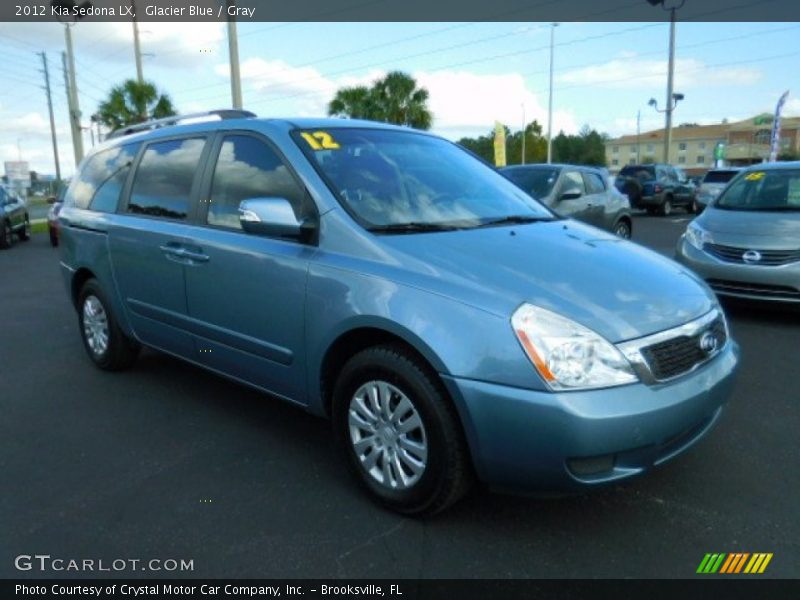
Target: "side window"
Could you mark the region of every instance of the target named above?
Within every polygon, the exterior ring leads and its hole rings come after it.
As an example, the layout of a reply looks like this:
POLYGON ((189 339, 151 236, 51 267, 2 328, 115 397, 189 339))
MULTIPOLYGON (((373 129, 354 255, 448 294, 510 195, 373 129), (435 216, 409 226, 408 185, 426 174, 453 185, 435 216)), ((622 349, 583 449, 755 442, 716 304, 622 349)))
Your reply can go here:
POLYGON ((128 212, 157 217, 182 220, 187 218, 191 190, 205 143, 205 138, 190 138, 152 143, 147 147, 135 173, 128 206, 128 212))
POLYGON ((138 150, 138 143, 124 146, 119 146, 102 151, 94 155, 85 163, 78 176, 74 178, 65 195, 64 201, 66 205, 102 212, 112 212, 116 210, 120 195, 128 175, 132 161, 138 150))
POLYGON ((583 174, 588 194, 600 194, 605 192, 605 185, 603 179, 599 174, 591 172, 584 172, 583 174))
POLYGON ((586 190, 583 179, 580 173, 576 171, 566 171, 564 174, 561 186, 561 193, 576 191, 580 192, 582 194, 586 193, 586 190))
POLYGON ((278 156, 267 143, 250 135, 229 135, 224 138, 213 175, 207 221, 211 225, 240 229, 238 208, 241 201, 247 199, 269 197, 281 197, 289 200, 297 217, 302 215, 305 195, 304 188, 300 186, 278 156))

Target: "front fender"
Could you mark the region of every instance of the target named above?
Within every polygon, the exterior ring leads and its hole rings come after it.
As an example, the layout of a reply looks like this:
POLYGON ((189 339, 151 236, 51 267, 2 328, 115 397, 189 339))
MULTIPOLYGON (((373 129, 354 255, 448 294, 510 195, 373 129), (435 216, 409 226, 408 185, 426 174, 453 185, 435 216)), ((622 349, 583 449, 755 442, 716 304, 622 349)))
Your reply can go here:
POLYGON ((401 338, 413 347, 440 373, 445 375, 543 391, 546 386, 527 359, 512 330, 509 317, 505 318, 444 296, 377 277, 322 264, 314 264, 309 271, 306 313, 306 347, 308 351, 308 368, 309 410, 320 414, 324 412, 320 388, 323 361, 327 351, 338 338, 349 331, 366 327, 380 329, 401 338))

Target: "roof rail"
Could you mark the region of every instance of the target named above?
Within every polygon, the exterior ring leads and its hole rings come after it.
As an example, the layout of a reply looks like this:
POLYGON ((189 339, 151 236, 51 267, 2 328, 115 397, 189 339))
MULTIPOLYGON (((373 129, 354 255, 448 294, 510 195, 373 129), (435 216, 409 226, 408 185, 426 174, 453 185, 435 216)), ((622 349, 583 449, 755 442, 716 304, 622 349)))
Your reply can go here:
POLYGON ((150 120, 120 128, 113 131, 106 136, 106 139, 111 139, 139 132, 166 127, 178 124, 183 121, 198 119, 215 116, 222 120, 244 118, 254 118, 258 116, 250 111, 234 109, 222 109, 182 115, 176 115, 159 119, 150 120))

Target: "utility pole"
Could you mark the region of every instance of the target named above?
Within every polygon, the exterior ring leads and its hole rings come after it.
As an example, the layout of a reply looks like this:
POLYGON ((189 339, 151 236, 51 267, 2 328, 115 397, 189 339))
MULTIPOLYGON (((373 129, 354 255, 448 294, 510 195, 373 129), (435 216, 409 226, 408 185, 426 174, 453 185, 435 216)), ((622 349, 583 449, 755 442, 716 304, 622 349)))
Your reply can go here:
MULTIPOLYGON (((241 110, 243 106, 240 76, 237 28, 235 18, 228 13, 227 24, 227 31, 229 50, 232 108, 241 110)), ((232 4, 232 0, 225 0, 226 11, 232 4)))
POLYGON ((61 178, 60 169, 60 165, 58 151, 53 109, 49 76, 47 59, 45 51, 38 54, 41 56, 43 64, 43 72, 45 80, 45 89, 47 97, 51 134, 56 174, 56 181, 60 182, 61 178))
POLYGON ((525 106, 522 102, 522 132, 521 155, 521 164, 524 165, 525 163, 526 129, 525 106))
POLYGON ((637 164, 641 164, 640 140, 640 117, 641 111, 637 109, 637 135, 636 139, 637 153, 637 164))
POLYGON ((549 78, 548 121, 547 144, 547 162, 549 165, 552 161, 552 130, 553 108, 553 80, 554 58, 554 33, 555 29, 558 25, 558 23, 551 23, 550 40, 550 55, 549 78))
POLYGON ((82 134, 80 122, 80 110, 77 89, 72 41, 71 30, 71 26, 65 23, 66 54, 62 54, 65 82, 67 86, 67 95, 76 168, 83 158, 84 154, 82 134))
POLYGON ((668 74, 666 99, 665 126, 664 151, 664 163, 669 163, 669 161, 672 133, 672 112, 674 108, 673 103, 674 57, 675 59, 675 36, 676 14, 676 7, 670 8, 670 27, 669 50, 668 74))
POLYGON ((138 23, 136 15, 136 8, 135 1, 131 0, 133 34, 135 58, 137 76, 137 80, 140 85, 144 83, 142 64, 142 59, 139 34, 138 23))

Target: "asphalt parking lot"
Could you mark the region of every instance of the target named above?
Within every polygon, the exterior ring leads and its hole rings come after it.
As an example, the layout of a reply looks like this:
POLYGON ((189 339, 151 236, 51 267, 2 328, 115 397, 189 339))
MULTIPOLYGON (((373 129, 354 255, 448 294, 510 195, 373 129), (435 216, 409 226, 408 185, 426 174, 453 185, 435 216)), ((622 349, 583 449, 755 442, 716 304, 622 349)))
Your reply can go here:
MULTIPOLYGON (((800 386, 797 382, 800 314, 727 305, 733 333, 743 350, 740 374, 730 405, 718 427, 692 451, 644 478, 584 496, 555 499, 517 498, 478 491, 445 514, 423 521, 396 516, 374 505, 355 485, 334 450, 327 423, 290 406, 153 351, 146 351, 132 370, 114 375, 96 370, 85 355, 59 273, 58 252, 50 248, 45 234, 0 253, 0 514, 0 577, 26 576, 14 568, 14 556, 39 553, 69 559, 194 559, 194 572, 175 575, 200 577, 575 578, 600 577, 691 577, 706 552, 774 552, 766 577, 800 577, 800 522, 796 501, 800 494, 800 386)), ((633 239, 668 255, 689 218, 679 213, 671 218, 636 216, 633 239)))

